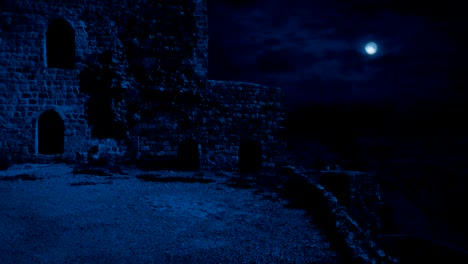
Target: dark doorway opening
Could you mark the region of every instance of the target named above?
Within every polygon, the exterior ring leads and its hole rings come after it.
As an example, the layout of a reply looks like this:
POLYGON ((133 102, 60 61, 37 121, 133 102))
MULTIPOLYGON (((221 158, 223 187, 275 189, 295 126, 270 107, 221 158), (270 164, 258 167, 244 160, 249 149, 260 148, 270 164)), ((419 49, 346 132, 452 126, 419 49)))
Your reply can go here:
POLYGON ((47 30, 46 35, 46 44, 47 60, 47 64, 49 68, 54 68, 73 69, 75 66, 75 32, 73 28, 66 20, 62 19, 57 19, 52 21, 47 30))
POLYGON ((64 123, 60 115, 55 111, 51 110, 47 110, 40 115, 38 122, 38 150, 39 154, 62 154, 64 151, 64 123))
POLYGON ((260 172, 262 165, 262 147, 260 143, 256 141, 248 139, 243 139, 240 143, 238 154, 238 159, 239 171, 243 173, 252 172, 260 172))
POLYGON ((178 167, 183 170, 198 170, 199 168, 199 155, 198 146, 197 142, 193 139, 186 139, 179 144, 178 153, 177 160, 178 158, 178 167))

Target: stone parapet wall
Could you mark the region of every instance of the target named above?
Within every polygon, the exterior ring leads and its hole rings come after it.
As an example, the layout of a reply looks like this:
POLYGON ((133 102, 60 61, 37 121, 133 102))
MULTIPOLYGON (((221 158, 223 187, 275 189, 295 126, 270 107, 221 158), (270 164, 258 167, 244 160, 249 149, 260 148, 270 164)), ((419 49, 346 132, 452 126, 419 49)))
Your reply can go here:
POLYGON ((354 171, 331 170, 318 172, 314 171, 308 172, 304 169, 304 173, 312 180, 320 184, 326 188, 336 196, 341 205, 346 206, 347 211, 351 216, 363 229, 370 238, 376 239, 381 230, 381 223, 380 214, 383 203, 381 199, 379 179, 377 175, 373 173, 369 173, 354 171))
MULTIPOLYGON (((320 222, 324 224, 323 229, 343 248, 346 263, 398 263, 398 260, 385 254, 376 243, 374 239, 368 231, 367 227, 363 227, 360 221, 356 221, 354 214, 350 213, 350 208, 346 206, 328 189, 319 183, 320 174, 314 173, 312 175, 303 173, 294 167, 290 166, 284 168, 282 173, 291 177, 295 177, 297 181, 306 183, 310 198, 315 200, 311 202, 316 208, 318 217, 320 222)), ((355 177, 351 182, 353 199, 360 200, 372 195, 368 189, 363 194, 361 189, 356 187, 360 185, 370 187, 364 183, 362 183, 363 179, 355 177)), ((360 206, 365 206, 365 203, 361 203, 360 206)), ((354 204, 354 207, 359 205, 354 204)))
POLYGON ((368 230, 368 234, 372 239, 376 239, 381 230, 381 224, 380 213, 382 209, 383 201, 382 202, 379 180, 377 175, 372 173, 361 173, 355 172, 350 174, 351 179, 350 184, 351 202, 349 208, 350 214, 363 226, 368 230))

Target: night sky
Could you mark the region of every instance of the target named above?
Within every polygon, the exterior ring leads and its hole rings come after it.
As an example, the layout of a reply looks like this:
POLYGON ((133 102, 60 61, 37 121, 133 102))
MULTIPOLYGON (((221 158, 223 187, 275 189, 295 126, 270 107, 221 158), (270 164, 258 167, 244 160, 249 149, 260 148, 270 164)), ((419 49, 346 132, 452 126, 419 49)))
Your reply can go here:
POLYGON ((370 102, 375 103, 388 102, 401 104, 418 100, 438 100, 452 96, 463 74, 460 69, 468 58, 467 53, 462 48, 461 37, 467 24, 461 13, 462 8, 453 1, 446 1, 430 5, 427 1, 381 0, 340 1, 286 0, 258 0, 254 1, 226 0, 208 0, 209 33, 209 79, 243 81, 283 87, 286 91, 288 108, 313 103, 370 102), (371 40, 379 46, 375 55, 366 55, 364 45, 371 40))

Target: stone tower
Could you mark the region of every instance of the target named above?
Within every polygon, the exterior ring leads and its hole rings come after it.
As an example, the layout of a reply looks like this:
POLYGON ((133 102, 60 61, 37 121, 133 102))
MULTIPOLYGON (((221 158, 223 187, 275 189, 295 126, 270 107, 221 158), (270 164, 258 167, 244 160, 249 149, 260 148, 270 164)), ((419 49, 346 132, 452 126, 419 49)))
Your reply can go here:
POLYGON ((0 150, 12 159, 27 161, 47 161, 56 158, 71 160, 86 159, 91 148, 113 161, 133 160, 158 164, 168 164, 187 169, 224 169, 257 170, 261 167, 271 167, 282 160, 284 145, 281 136, 283 115, 283 90, 247 83, 207 80, 208 42, 206 0, 7 0, 0 3, 0 150))

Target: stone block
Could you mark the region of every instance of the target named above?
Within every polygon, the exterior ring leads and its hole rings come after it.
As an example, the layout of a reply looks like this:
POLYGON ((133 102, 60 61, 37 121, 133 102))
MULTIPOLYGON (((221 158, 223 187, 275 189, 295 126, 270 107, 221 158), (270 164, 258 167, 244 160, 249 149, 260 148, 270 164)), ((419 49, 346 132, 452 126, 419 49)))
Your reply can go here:
POLYGON ((143 151, 149 151, 150 149, 150 147, 148 146, 141 146, 140 150, 141 149, 143 151))

